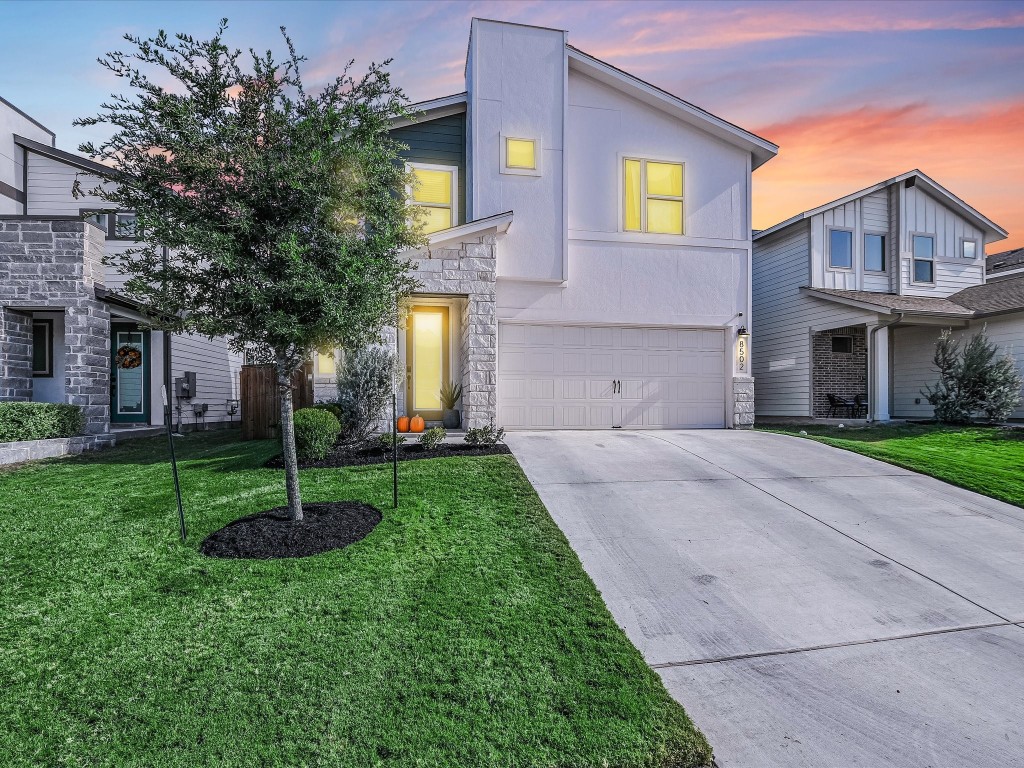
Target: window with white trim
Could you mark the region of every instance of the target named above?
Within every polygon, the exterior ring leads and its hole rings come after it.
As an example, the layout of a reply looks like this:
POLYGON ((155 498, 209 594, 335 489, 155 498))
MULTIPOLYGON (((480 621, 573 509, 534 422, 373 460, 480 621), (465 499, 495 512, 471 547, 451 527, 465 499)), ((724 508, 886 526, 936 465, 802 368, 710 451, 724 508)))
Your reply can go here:
POLYGON ((631 158, 623 158, 623 230, 627 232, 642 232, 660 234, 682 235, 684 231, 684 163, 670 162, 631 158))
POLYGON ((829 229, 829 267, 835 269, 853 269, 853 231, 844 229, 829 229))
POLYGON ((970 239, 963 239, 961 242, 961 250, 960 254, 963 259, 976 260, 978 253, 978 246, 977 241, 970 239))
POLYGON ((867 271, 878 272, 885 272, 885 235, 874 233, 866 233, 864 236, 864 268, 867 271))
POLYGON ((424 234, 430 234, 456 226, 458 219, 458 167, 416 163, 406 165, 413 175, 413 183, 407 190, 409 203, 422 209, 424 213, 421 220, 424 234))
POLYGON ((913 257, 913 281, 920 283, 934 283, 934 237, 929 235, 913 235, 912 243, 913 257))

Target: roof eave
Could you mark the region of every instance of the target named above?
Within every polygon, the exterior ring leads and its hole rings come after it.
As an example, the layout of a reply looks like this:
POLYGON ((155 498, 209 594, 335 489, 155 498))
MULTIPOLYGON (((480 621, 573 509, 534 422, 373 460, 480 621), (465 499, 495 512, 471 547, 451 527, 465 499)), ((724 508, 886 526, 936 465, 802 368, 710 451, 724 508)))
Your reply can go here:
POLYGON ((399 128, 416 123, 448 116, 454 114, 464 113, 467 108, 467 92, 463 92, 446 96, 410 104, 406 107, 407 115, 393 118, 391 122, 391 128, 399 128))
POLYGON ((778 145, 727 121, 637 77, 568 44, 566 48, 570 66, 583 71, 599 80, 622 90, 630 91, 642 101, 696 126, 720 139, 749 151, 752 156, 752 170, 756 169, 778 154, 778 145))
POLYGON ((429 234, 426 247, 436 247, 445 243, 463 241, 468 238, 477 237, 492 231, 498 235, 506 234, 513 221, 513 211, 507 211, 463 224, 452 228, 429 234))
POLYGON ((878 314, 914 316, 937 318, 946 318, 958 320, 970 320, 978 313, 972 310, 964 313, 955 313, 914 309, 900 309, 872 303, 848 297, 825 293, 821 292, 814 288, 805 286, 801 286, 799 291, 812 295, 813 297, 874 312, 878 314))
POLYGON ((95 175, 106 177, 112 176, 117 170, 91 160, 35 141, 15 134, 14 139, 15 144, 28 150, 95 175))

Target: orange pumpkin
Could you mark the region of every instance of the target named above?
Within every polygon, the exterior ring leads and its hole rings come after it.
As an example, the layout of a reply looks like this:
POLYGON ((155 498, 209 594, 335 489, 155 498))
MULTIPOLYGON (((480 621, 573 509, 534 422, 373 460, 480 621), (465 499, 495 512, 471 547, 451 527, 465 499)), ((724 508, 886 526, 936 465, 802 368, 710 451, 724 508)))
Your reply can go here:
POLYGON ((407 416, 402 416, 397 419, 397 431, 400 433, 405 433, 409 432, 410 428, 410 418, 407 416))
POLYGON ((421 416, 417 415, 411 418, 410 423, 410 431, 414 433, 420 433, 424 431, 425 427, 425 421, 421 416))

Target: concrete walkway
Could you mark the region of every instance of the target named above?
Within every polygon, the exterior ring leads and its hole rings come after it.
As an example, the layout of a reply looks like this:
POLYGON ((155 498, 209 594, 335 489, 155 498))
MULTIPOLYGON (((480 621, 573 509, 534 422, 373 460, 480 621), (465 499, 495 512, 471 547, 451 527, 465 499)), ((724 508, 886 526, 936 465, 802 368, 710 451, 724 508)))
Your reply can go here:
POLYGON ((807 440, 765 433, 728 431, 600 432, 510 433, 508 443, 600 590, 614 617, 712 742, 719 766, 843 768, 847 766, 962 766, 1002 768, 1024 765, 1024 511, 899 468, 807 440))

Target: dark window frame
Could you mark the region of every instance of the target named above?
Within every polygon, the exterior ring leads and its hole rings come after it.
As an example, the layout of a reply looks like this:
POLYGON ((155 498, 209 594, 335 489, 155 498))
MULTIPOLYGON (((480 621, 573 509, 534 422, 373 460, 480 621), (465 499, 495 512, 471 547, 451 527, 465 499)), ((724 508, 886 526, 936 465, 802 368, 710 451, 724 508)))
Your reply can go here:
POLYGON ((832 354, 853 354, 854 351, 853 336, 845 334, 831 336, 831 350, 832 354), (840 340, 848 342, 849 349, 847 350, 842 349, 836 350, 836 342, 840 340))
POLYGON ((125 210, 113 210, 82 208, 80 214, 84 220, 93 216, 100 215, 106 216, 106 228, 101 227, 104 231, 106 240, 122 241, 129 242, 138 242, 143 239, 134 235, 131 237, 120 236, 117 231, 117 223, 118 217, 127 215, 136 216, 135 211, 125 210))
POLYGON ((881 232, 869 232, 864 232, 864 271, 874 273, 883 273, 887 272, 886 244, 886 234, 881 232), (875 237, 880 238, 881 242, 881 268, 873 268, 868 266, 868 238, 875 237))
POLYGON ((32 338, 33 342, 32 365, 32 374, 33 378, 54 378, 54 320, 42 318, 37 319, 33 318, 32 323, 32 338), (36 338, 36 326, 46 327, 46 359, 47 365, 45 370, 39 371, 35 370, 36 338))
POLYGON ((840 227, 827 227, 827 265, 828 269, 847 272, 853 271, 854 267, 855 250, 854 243, 854 230, 850 228, 840 227), (848 266, 836 265, 833 261, 833 237, 835 233, 843 233, 848 235, 849 249, 849 261, 848 266))
POLYGON ((936 237, 933 233, 911 233, 911 243, 912 265, 911 279, 913 283, 927 285, 935 285, 936 237), (931 255, 928 257, 918 256, 916 247, 918 238, 931 240, 931 255), (918 279, 918 264, 929 264, 930 274, 930 278, 926 280, 918 279))

